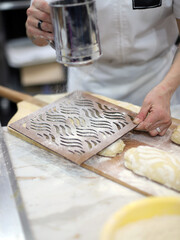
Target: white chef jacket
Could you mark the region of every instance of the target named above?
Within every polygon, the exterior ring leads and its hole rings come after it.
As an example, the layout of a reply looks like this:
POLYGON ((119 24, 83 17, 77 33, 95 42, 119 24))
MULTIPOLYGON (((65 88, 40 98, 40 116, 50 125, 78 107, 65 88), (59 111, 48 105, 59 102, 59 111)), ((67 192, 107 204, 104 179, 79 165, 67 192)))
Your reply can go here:
MULTIPOLYGON (((97 13, 98 17, 98 23, 100 34, 101 45, 103 56, 91 65, 78 67, 69 67, 68 76, 68 84, 67 89, 69 92, 77 90, 83 90, 106 96, 112 98, 130 102, 141 105, 144 98, 150 90, 160 82, 161 82, 171 66, 176 50, 175 42, 178 36, 178 30, 176 22, 176 18, 180 18, 180 0, 151 0, 147 1, 139 0, 96 0, 97 13)), ((176 100, 176 96, 174 93, 173 103, 177 104, 180 99, 176 100)), ((49 2, 53 0, 46 0, 49 2)))
MULTIPOLYGON (((156 7, 152 6, 148 8, 139 7, 139 9, 133 9, 133 4, 136 0, 96 0, 100 36, 103 55, 100 59, 91 65, 80 67, 69 67, 68 91, 80 90, 84 90, 116 99, 131 102, 135 104, 141 105, 144 98, 149 91, 162 80, 168 71, 172 63, 176 50, 175 44, 178 34, 178 30, 175 18, 180 18, 180 0, 164 0, 160 1, 161 5, 156 7)), ((152 4, 159 1, 151 1, 152 4)), ((174 97, 174 104, 176 102, 174 97)))

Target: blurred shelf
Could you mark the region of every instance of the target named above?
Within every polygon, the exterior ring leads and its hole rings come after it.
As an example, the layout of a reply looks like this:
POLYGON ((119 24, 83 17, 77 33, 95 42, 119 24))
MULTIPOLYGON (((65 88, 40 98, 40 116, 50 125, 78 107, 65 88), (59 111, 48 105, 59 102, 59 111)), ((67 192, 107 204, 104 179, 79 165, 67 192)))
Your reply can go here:
POLYGON ((9 65, 10 66, 14 68, 21 68, 26 66, 30 66, 34 65, 39 64, 54 62, 56 61, 56 57, 55 50, 50 47, 49 45, 41 47, 34 45, 29 39, 25 37, 26 38, 21 38, 10 40, 6 43, 5 48, 6 57, 9 65))
POLYGON ((30 6, 30 0, 25 0, 27 1, 11 1, 1 2, 0 5, 0 11, 14 10, 18 9, 22 9, 26 8, 30 6))

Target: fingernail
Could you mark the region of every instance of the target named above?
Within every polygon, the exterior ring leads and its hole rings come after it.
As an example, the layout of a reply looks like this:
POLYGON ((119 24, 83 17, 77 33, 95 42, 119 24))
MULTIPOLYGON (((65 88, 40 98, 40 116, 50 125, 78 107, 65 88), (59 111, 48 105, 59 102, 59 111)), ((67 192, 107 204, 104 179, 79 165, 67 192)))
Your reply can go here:
POLYGON ((136 118, 133 120, 134 124, 138 124, 142 121, 138 118, 136 118))

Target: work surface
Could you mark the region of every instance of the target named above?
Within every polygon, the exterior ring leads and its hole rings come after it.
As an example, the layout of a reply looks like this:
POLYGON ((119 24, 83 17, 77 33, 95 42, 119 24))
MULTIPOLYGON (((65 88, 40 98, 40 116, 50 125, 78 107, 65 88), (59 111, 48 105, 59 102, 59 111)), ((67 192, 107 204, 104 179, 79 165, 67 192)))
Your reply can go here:
POLYGON ((63 159, 13 136, 4 127, 5 140, 7 144, 15 173, 20 189, 29 221, 36 240, 47 240, 51 239, 56 240, 72 240, 76 239, 89 240, 94 240, 98 239, 99 233, 103 225, 110 215, 126 204, 133 201, 145 197, 137 193, 107 179, 85 169, 69 161, 63 159))
POLYGON ((28 143, 8 133, 7 128, 4 129, 5 140, 8 146, 12 163, 22 196, 29 221, 36 240, 56 239, 69 240, 73 239, 94 240, 98 239, 99 234, 103 225, 111 214, 128 203, 144 197, 144 196, 85 169, 71 162, 28 143))

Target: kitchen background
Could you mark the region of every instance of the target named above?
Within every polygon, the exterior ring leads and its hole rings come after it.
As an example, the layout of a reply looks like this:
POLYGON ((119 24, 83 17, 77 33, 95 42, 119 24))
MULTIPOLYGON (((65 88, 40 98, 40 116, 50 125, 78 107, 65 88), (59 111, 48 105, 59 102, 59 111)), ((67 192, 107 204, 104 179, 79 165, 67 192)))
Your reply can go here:
MULTIPOLYGON (((60 93, 66 91, 67 69, 55 61, 55 51, 50 46, 42 47, 35 46, 27 37, 26 34, 25 24, 27 16, 26 15, 26 11, 30 4, 30 0, 21 0, 17 1, 11 0, 0 0, 0 85, 32 95, 39 94, 43 94, 60 93)), ((17 109, 16 104, 5 98, 0 97, 0 121, 2 126, 6 126, 11 117, 14 115, 17 109)))

